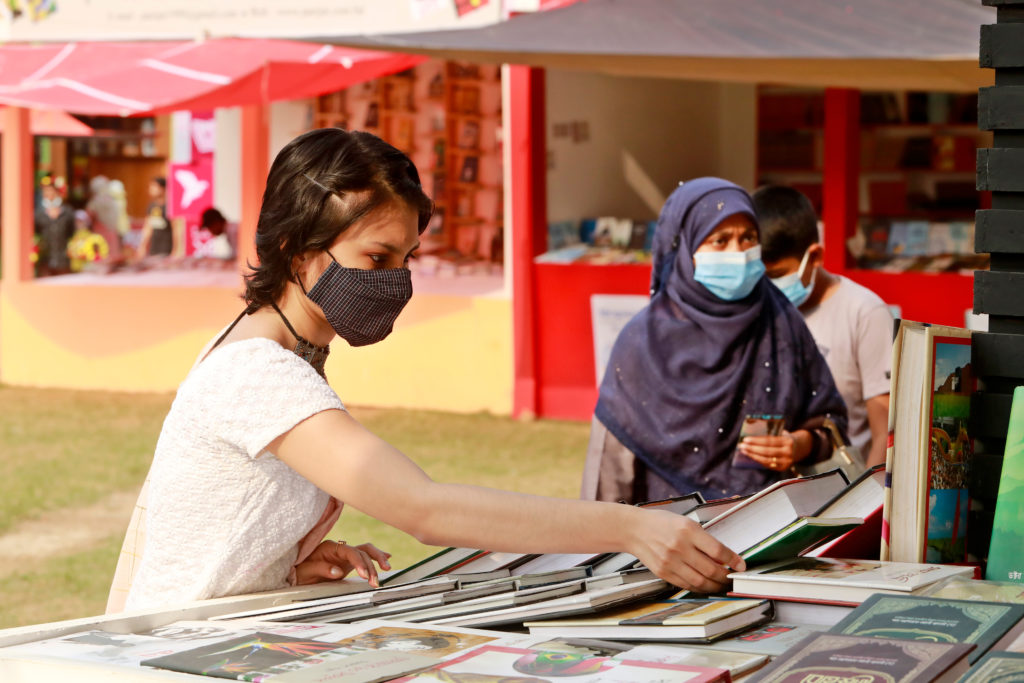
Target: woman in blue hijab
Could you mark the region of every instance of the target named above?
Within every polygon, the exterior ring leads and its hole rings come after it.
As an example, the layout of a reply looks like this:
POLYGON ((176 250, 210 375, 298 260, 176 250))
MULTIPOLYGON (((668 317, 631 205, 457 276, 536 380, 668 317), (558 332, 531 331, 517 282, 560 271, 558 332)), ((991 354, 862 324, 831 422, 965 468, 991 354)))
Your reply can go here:
POLYGON ((680 185, 663 207, 654 237, 651 302, 624 327, 615 344, 600 389, 583 483, 582 498, 642 502, 700 491, 707 500, 753 493, 778 480, 792 477, 797 462, 811 462, 828 456, 832 447, 821 425, 829 417, 845 432, 846 410, 826 364, 798 311, 764 276, 756 218, 749 194, 737 185, 718 178, 700 178, 680 185), (745 417, 764 415, 783 416, 785 431, 779 436, 747 437, 737 445, 745 417))

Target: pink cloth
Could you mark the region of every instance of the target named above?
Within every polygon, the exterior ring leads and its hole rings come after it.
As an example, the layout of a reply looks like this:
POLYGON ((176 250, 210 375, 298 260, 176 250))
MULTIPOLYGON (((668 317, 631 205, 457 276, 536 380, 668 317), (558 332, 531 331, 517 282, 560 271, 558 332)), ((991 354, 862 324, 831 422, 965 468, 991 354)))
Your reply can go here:
POLYGON ((288 585, 296 585, 296 567, 308 558, 323 540, 339 518, 343 508, 343 503, 331 496, 319 520, 299 543, 297 556, 294 564, 288 575, 288 585))

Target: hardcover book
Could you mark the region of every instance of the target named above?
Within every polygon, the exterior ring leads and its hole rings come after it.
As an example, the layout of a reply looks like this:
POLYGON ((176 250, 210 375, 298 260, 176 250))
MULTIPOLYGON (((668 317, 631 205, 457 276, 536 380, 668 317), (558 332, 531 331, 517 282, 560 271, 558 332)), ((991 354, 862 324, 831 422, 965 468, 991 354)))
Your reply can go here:
POLYGON ((1024 583, 1024 532, 1021 522, 1024 517, 1024 386, 1015 388, 1014 393, 998 490, 986 575, 986 579, 1024 583))
POLYGON ((893 389, 890 405, 890 440, 892 444, 887 460, 891 492, 887 492, 883 516, 883 539, 882 558, 905 562, 926 562, 949 563, 967 561, 967 527, 969 503, 967 485, 973 442, 968 430, 971 397, 976 385, 971 366, 970 330, 902 321, 894 348, 893 389))
POLYGON ((779 656, 798 642, 812 634, 824 631, 824 627, 787 622, 773 621, 772 623, 745 631, 738 635, 721 639, 709 644, 700 646, 702 650, 710 649, 775 657, 779 656))
POLYGON ((577 683, 597 683, 601 681, 614 681, 618 683, 644 683, 652 681, 663 683, 687 682, 694 683, 729 682, 728 670, 688 666, 680 664, 660 663, 563 652, 549 652, 520 648, 485 645, 462 656, 437 665, 433 669, 399 679, 395 683, 410 681, 446 683, 461 681, 524 681, 536 682, 569 677, 577 683))
POLYGON ((185 673, 237 680, 251 680, 254 674, 267 673, 283 665, 314 657, 340 648, 337 644, 260 632, 250 634, 172 654, 142 661, 142 665, 185 673))
POLYGON ((1000 602, 1024 604, 1024 585, 1016 582, 1006 581, 977 580, 965 576, 957 576, 938 583, 920 594, 931 597, 964 600, 976 600, 992 602, 1000 602))
POLYGON ((381 579, 381 585, 393 585, 415 581, 449 571, 487 552, 479 549, 447 547, 403 569, 397 571, 381 579))
POLYGON ((989 652, 980 659, 959 683, 1024 683, 1024 654, 1011 652, 989 652))
POLYGON ((766 600, 745 600, 700 599, 650 602, 588 617, 574 617, 550 620, 524 622, 532 634, 555 637, 580 637, 615 640, 707 642, 769 620, 772 615, 772 604, 766 600))
POLYGON ((862 560, 802 557, 728 575, 733 581, 733 591, 747 595, 856 603, 860 603, 873 593, 908 594, 920 591, 935 582, 951 576, 973 574, 973 567, 914 563, 902 563, 862 560))
POLYGON ((614 659, 625 659, 686 665, 696 667, 727 669, 733 679, 748 674, 765 665, 768 661, 768 657, 764 655, 739 653, 700 647, 666 644, 656 644, 652 645, 639 645, 619 654, 613 655, 614 659))
POLYGON ((803 517, 742 554, 743 559, 751 566, 774 562, 799 556, 860 526, 864 520, 859 518, 837 518, 803 517))
POLYGON ((900 596, 876 594, 871 596, 833 628, 830 632, 851 635, 938 642, 952 642, 971 643, 977 646, 968 658, 972 663, 1004 637, 1011 641, 1016 635, 1014 629, 1024 616, 1024 605, 943 599, 920 596, 900 596))
POLYGON ((924 642, 850 636, 827 633, 820 633, 809 636, 797 644, 758 673, 758 683, 805 683, 815 681, 849 681, 859 683, 952 683, 968 669, 967 655, 975 647, 969 644, 924 642))

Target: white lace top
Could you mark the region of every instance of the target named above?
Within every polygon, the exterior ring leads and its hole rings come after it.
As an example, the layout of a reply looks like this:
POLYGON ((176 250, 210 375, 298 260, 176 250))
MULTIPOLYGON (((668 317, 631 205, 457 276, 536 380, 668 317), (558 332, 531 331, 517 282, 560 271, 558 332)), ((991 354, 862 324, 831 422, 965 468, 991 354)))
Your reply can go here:
POLYGON ((310 365, 272 340, 255 337, 217 347, 193 369, 179 388, 160 435, 150 473, 145 516, 146 532, 142 555, 127 598, 126 609, 152 608, 218 596, 254 592, 283 587, 297 555, 299 542, 317 523, 331 498, 265 449, 270 442, 313 414, 330 409, 345 409, 337 395, 310 365))

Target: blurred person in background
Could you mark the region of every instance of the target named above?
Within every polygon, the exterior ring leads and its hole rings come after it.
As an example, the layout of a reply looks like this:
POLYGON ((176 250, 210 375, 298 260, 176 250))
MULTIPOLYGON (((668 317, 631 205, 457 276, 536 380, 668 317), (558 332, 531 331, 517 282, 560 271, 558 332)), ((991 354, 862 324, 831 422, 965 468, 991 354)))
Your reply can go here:
POLYGON ((156 177, 150 182, 149 187, 150 200, 144 221, 139 250, 139 257, 152 256, 168 256, 172 254, 174 246, 173 231, 166 212, 166 180, 162 177, 156 177))
POLYGON ((200 243, 196 248, 194 256, 224 260, 231 260, 235 255, 227 231, 227 220, 220 211, 212 206, 202 212, 199 230, 200 243))
POLYGON ((89 180, 90 196, 85 208, 92 220, 91 228, 93 232, 102 236, 107 244, 110 258, 115 259, 119 257, 121 249, 121 233, 119 232, 120 218, 119 204, 110 192, 111 181, 105 176, 98 175, 89 180))
POLYGON ((104 260, 109 256, 109 246, 107 240, 100 234, 92 229, 93 222, 89 213, 81 209, 74 212, 75 231, 68 244, 67 250, 70 261, 70 268, 72 272, 80 272, 86 269, 91 265, 104 260))
POLYGON ((41 254, 39 264, 40 275, 58 275, 70 272, 70 261, 67 254, 68 243, 74 231, 74 217, 72 208, 65 202, 58 188, 61 179, 45 175, 40 182, 41 202, 34 215, 34 230, 39 239, 41 254))
POLYGON ((887 442, 893 324, 893 317, 884 301, 870 290, 842 276, 831 274, 823 268, 824 246, 820 243, 816 212, 809 199, 796 189, 782 186, 764 186, 752 195, 761 227, 763 256, 768 276, 801 313, 830 369, 849 412, 849 440, 863 455, 868 466, 884 463, 887 442))

